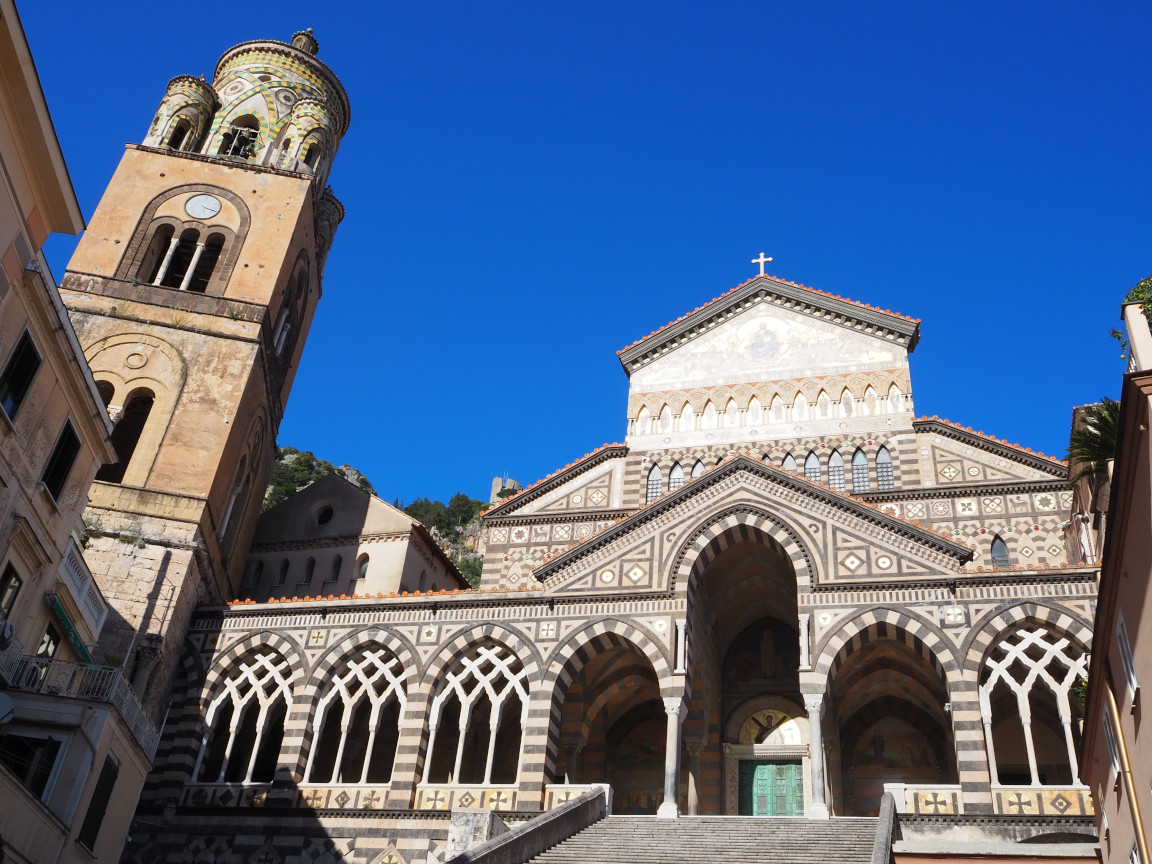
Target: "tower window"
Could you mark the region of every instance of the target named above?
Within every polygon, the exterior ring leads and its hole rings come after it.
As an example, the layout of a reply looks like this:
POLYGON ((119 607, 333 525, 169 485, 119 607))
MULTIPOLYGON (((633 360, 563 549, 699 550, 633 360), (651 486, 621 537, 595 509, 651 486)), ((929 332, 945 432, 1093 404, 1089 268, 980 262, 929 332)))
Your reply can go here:
POLYGON ((369 557, 366 553, 359 556, 358 560, 357 579, 365 579, 368 574, 369 557))
POLYGON ((212 233, 200 249, 194 260, 191 278, 186 280, 187 284, 187 290, 198 293, 205 293, 224 245, 225 239, 224 235, 219 233, 212 233))
POLYGON ((112 483, 121 483, 146 424, 154 403, 154 394, 148 390, 140 390, 130 398, 112 432, 111 441, 117 456, 117 461, 102 466, 95 476, 97 480, 112 483))
POLYGON ((224 156, 233 156, 247 159, 254 157, 259 135, 259 122, 253 115, 246 115, 234 121, 228 131, 223 134, 218 154, 224 156))
POLYGON ((171 224, 161 224, 156 228, 137 274, 137 280, 150 284, 158 284, 163 275, 161 269, 167 259, 167 253, 173 244, 174 228, 171 224))
POLYGON ((180 119, 175 125, 168 142, 168 148, 175 150, 181 150, 190 130, 190 124, 180 119))
POLYGON ((0 378, 0 404, 10 420, 14 420, 18 410, 29 390, 42 359, 36 349, 29 334, 25 330, 16 346, 0 378))
POLYGON ((58 501, 61 493, 80 450, 80 443, 70 421, 66 421, 42 474, 41 479, 47 488, 53 499, 58 501))
POLYGON ((315 169, 320 158, 321 148, 318 144, 312 143, 307 148, 304 155, 303 160, 306 166, 311 169, 315 169))

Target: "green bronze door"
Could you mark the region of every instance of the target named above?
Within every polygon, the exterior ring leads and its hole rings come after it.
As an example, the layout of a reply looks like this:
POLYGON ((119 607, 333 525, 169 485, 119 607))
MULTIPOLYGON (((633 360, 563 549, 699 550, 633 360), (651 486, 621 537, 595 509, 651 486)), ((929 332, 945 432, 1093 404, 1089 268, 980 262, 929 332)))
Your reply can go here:
POLYGON ((804 816, 803 775, 801 761, 777 761, 741 760, 739 767, 739 806, 741 815, 768 816, 804 816))

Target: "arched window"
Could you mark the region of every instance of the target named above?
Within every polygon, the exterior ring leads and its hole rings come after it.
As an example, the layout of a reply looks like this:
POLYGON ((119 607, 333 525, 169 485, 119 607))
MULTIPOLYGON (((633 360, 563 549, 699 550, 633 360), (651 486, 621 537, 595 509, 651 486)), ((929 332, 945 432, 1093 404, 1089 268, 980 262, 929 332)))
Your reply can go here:
POLYGON ((806 478, 813 482, 819 483, 822 478, 822 473, 819 459, 814 452, 810 452, 806 458, 804 464, 804 473, 806 478))
POLYGON ((114 395, 114 385, 107 381, 97 381, 96 384, 98 393, 102 403, 107 409, 114 395))
POLYGON ((259 121, 253 115, 245 115, 233 121, 229 129, 224 134, 218 151, 218 155, 236 157, 248 159, 254 156, 259 136, 259 121))
POLYGON ((163 287, 185 289, 191 278, 191 267, 194 257, 198 258, 202 251, 202 247, 199 242, 200 234, 198 230, 191 228, 182 231, 176 244, 169 247, 161 266, 155 283, 163 287))
POLYGON ((191 128, 190 124, 185 120, 181 119, 177 120, 169 137, 167 146, 173 150, 181 150, 191 128))
POLYGON ((315 567, 315 558, 309 557, 306 562, 304 570, 297 584, 304 585, 310 584, 314 575, 315 567))
POLYGON ((224 683, 222 692, 210 703, 206 716, 207 731, 203 739, 193 774, 200 782, 269 782, 273 779, 284 734, 284 723, 288 705, 292 703, 291 670, 290 663, 275 651, 250 654, 238 662, 224 683))
POLYGON ((853 494, 858 494, 870 491, 870 484, 867 458, 862 449, 857 449, 853 455, 852 462, 853 494))
POLYGON ((284 167, 286 160, 291 149, 293 139, 289 137, 283 140, 278 152, 276 164, 279 167, 284 167))
POLYGON ((365 553, 359 556, 357 560, 357 574, 356 578, 359 580, 366 579, 368 574, 369 560, 369 556, 365 553))
POLYGON ((527 674, 520 660, 502 644, 478 645, 441 678, 429 714, 428 758, 425 763, 423 783, 508 784, 518 783, 522 737, 528 709, 527 674))
POLYGON ((249 478, 247 468, 247 457, 241 459, 232 489, 226 502, 220 522, 221 528, 221 546, 226 549, 230 547, 231 543, 235 536, 235 530, 241 515, 245 509, 247 501, 247 491, 249 478))
POLYGON ((685 480, 683 469, 679 463, 675 463, 670 471, 669 480, 669 490, 675 490, 684 484, 685 480))
POLYGON ((1087 675, 1087 655, 1068 638, 1037 625, 1029 625, 996 639, 982 670, 979 697, 992 777, 1003 785, 1070 785, 1078 783, 1075 755, 1078 749, 1077 736, 1082 715, 1079 700, 1070 697, 1071 686, 1087 675))
POLYGON ((417 590, 422 592, 426 589, 427 581, 427 576, 426 571, 422 570, 419 577, 418 582, 417 590))
POLYGON ((658 466, 653 466, 649 473, 647 478, 646 499, 647 504, 660 496, 663 490, 663 478, 661 470, 658 466))
POLYGON ((315 142, 311 142, 307 147, 304 154, 303 159, 304 164, 310 169, 314 171, 320 158, 322 151, 321 146, 315 142))
POLYGON ((845 492, 845 470, 844 461, 838 450, 832 452, 829 458, 829 486, 835 490, 841 492, 845 492))
POLYGON ((326 583, 331 583, 339 581, 342 565, 342 556, 336 554, 333 559, 332 565, 325 580, 326 583))
POLYGON ((311 783, 341 783, 345 784, 386 783, 390 780, 399 736, 399 726, 406 707, 405 674, 399 660, 383 646, 370 645, 329 674, 330 688, 318 703, 314 728, 318 732, 305 769, 305 781, 311 783))
POLYGON ((111 441, 118 461, 101 466, 94 479, 111 483, 121 483, 144 429, 155 400, 154 394, 149 390, 144 389, 133 392, 112 432, 111 441))
POLYGON ((993 566, 1005 568, 1010 567, 1010 559, 1007 546, 999 535, 995 535, 991 542, 991 562, 993 566))
POLYGON ((890 454, 886 447, 881 446, 876 455, 877 480, 879 491, 890 491, 894 489, 894 475, 892 462, 890 454))
POLYGON ((204 293, 208 286, 225 242, 224 234, 214 233, 208 236, 208 240, 197 248, 191 268, 191 274, 181 287, 196 293, 204 293))
POLYGON ((285 558, 282 560, 278 571, 270 586, 271 587, 279 587, 285 584, 287 577, 290 565, 289 559, 285 558))
POLYGON ((705 467, 702 461, 698 460, 693 467, 691 474, 692 479, 695 479, 703 475, 705 471, 705 467))
POLYGON ((173 245, 173 239, 175 230, 173 225, 165 223, 157 226, 136 275, 139 282, 150 284, 159 284, 161 275, 160 270, 162 265, 165 261, 169 250, 173 245))
POLYGON ((798 471, 797 463, 792 454, 786 454, 783 459, 781 467, 786 471, 794 473, 798 471))
POLYGON ((262 560, 257 560, 252 562, 249 568, 249 575, 246 583, 246 587, 251 588, 258 587, 263 574, 264 564, 262 560))

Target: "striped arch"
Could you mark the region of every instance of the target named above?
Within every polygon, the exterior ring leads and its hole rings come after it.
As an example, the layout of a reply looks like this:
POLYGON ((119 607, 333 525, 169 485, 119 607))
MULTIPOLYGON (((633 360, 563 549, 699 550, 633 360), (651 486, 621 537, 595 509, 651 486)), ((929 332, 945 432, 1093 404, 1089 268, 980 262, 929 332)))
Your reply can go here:
POLYGON ((1092 625, 1083 616, 1068 607, 1037 601, 1030 601, 1025 603, 1006 604, 990 612, 973 624, 971 634, 966 641, 962 655, 966 670, 977 676, 997 637, 1019 625, 1030 622, 1048 627, 1074 640, 1082 651, 1089 652, 1092 644, 1092 625))
POLYGON ((435 684, 466 655, 472 646, 487 641, 493 641, 501 643, 515 654, 523 665, 528 683, 539 681, 542 673, 543 661, 539 649, 523 632, 501 624, 487 623, 463 628, 440 643, 420 680, 430 694, 435 688, 435 684))
POLYGON ((369 626, 351 633, 334 645, 315 662, 306 686, 307 691, 317 690, 327 683, 329 675, 336 666, 354 653, 359 647, 371 644, 378 644, 388 649, 399 659, 405 671, 405 676, 414 682, 420 680, 422 669, 418 654, 413 645, 403 636, 393 631, 381 629, 377 626, 369 626))
POLYGON ((308 667, 303 648, 299 643, 279 633, 268 630, 253 632, 233 643, 222 653, 218 654, 206 674, 200 700, 201 710, 206 710, 218 694, 235 663, 249 653, 258 649, 270 649, 278 652, 289 662, 292 680, 307 679, 308 667))
POLYGON ((190 773, 198 753, 198 746, 204 731, 204 723, 199 698, 205 676, 205 665, 196 646, 187 638, 177 661, 174 679, 173 704, 166 716, 153 764, 185 769, 189 776, 182 777, 176 772, 170 771, 158 776, 154 773, 150 775, 150 782, 157 783, 161 790, 175 790, 178 796, 180 786, 190 778, 190 773))
POLYGON ((910 648, 927 661, 943 683, 954 679, 960 665, 946 638, 937 626, 923 619, 911 616, 905 611, 889 607, 876 607, 863 612, 844 622, 834 631, 824 636, 813 651, 816 661, 813 665, 814 672, 827 678, 829 684, 848 659, 859 650, 870 643, 883 639, 895 640, 910 648))
POLYGON ((673 559, 672 574, 672 586, 678 594, 686 595, 694 591, 694 573, 697 578, 724 550, 737 543, 750 541, 765 542, 791 562, 798 582, 815 583, 816 572, 813 558, 796 533, 782 522, 765 512, 749 505, 737 505, 713 516, 685 541, 673 559))

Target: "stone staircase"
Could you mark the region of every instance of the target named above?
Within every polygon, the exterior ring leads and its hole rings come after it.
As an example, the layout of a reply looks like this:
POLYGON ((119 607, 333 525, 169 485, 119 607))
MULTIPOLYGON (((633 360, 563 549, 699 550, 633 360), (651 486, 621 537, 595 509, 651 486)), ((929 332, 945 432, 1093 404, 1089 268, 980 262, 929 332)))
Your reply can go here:
POLYGON ((730 864, 766 862, 773 864, 870 864, 878 825, 878 818, 835 818, 828 820, 810 820, 799 818, 715 817, 681 817, 673 820, 644 816, 607 816, 530 860, 535 864, 730 864))

